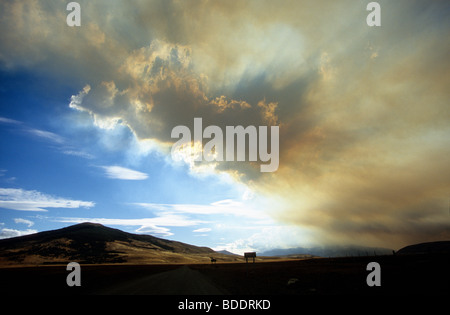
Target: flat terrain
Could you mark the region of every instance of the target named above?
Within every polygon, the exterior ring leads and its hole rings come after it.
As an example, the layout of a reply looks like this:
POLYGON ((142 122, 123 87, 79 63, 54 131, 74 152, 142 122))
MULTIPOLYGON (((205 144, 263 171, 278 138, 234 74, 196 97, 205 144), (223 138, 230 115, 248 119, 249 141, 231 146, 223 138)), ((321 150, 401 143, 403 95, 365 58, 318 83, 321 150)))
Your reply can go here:
POLYGON ((128 265, 124 264, 108 265, 81 265, 81 287, 67 287, 66 278, 69 273, 64 265, 31 267, 0 268, 0 293, 18 295, 26 294, 39 295, 108 294, 127 294, 202 295, 238 294, 303 295, 341 294, 434 294, 450 295, 450 255, 401 255, 391 256, 328 258, 271 262, 210 264, 170 265, 128 265), (366 278, 370 271, 366 271, 366 265, 372 261, 378 262, 381 267, 381 287, 367 287, 366 278))

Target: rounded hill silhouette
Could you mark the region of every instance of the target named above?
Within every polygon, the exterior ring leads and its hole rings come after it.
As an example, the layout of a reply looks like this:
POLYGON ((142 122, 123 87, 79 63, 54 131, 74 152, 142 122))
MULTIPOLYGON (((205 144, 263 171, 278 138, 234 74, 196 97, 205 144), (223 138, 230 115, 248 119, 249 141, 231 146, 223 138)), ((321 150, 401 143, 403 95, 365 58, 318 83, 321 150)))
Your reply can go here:
POLYGON ((108 227, 95 223, 86 222, 55 230, 46 231, 19 237, 0 240, 0 261, 9 264, 17 263, 22 264, 45 264, 66 263, 70 260, 85 263, 118 263, 136 261, 144 263, 153 262, 173 262, 199 259, 208 260, 212 253, 218 254, 208 247, 200 247, 179 242, 163 239, 149 235, 134 234, 108 227))

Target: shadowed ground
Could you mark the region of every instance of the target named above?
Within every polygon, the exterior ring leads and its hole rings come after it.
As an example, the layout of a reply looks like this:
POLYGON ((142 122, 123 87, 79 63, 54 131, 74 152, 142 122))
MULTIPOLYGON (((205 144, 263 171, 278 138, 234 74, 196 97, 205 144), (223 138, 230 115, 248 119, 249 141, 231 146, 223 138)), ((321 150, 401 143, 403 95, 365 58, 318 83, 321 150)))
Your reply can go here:
POLYGON ((187 266, 183 266, 176 269, 155 274, 122 282, 116 286, 97 291, 91 293, 98 294, 109 294, 132 295, 136 294, 141 295, 159 295, 220 295, 228 293, 224 289, 220 288, 199 271, 193 270, 187 266))
POLYGON ((81 265, 81 287, 67 287, 66 278, 70 271, 66 271, 66 265, 32 267, 0 268, 0 294, 64 295, 83 294, 115 294, 190 295, 250 294, 257 295, 319 295, 328 294, 369 295, 385 294, 390 295, 415 294, 450 295, 450 255, 424 255, 416 255, 328 258, 289 261, 250 263, 202 264, 180 265, 81 265), (381 265, 381 287, 369 287, 366 282, 366 278, 370 271, 366 270, 367 264, 374 261, 381 265))

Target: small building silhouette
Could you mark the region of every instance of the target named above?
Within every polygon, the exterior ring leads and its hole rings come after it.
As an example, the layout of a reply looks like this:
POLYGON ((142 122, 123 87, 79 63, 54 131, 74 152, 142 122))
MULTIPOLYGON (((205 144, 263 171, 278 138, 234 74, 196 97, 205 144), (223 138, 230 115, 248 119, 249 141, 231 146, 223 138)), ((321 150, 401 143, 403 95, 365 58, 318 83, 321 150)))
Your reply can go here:
POLYGON ((253 258, 253 263, 255 263, 256 252, 246 252, 245 251, 244 256, 246 260, 246 263, 248 263, 248 259, 251 258, 253 258))

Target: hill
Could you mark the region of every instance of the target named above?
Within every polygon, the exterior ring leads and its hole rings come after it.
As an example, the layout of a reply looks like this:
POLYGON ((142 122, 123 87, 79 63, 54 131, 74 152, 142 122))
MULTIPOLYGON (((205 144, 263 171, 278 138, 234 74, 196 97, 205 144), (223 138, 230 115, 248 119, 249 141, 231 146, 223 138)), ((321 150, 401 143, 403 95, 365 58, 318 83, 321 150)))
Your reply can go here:
POLYGON ((218 253, 207 247, 200 247, 180 242, 163 239, 148 235, 143 235, 128 233, 117 229, 106 227, 100 224, 88 223, 82 223, 60 229, 41 232, 24 236, 0 240, 0 265, 29 264, 53 264, 62 263, 66 264, 71 261, 96 264, 102 263, 188 263, 209 262, 212 256, 219 260, 231 260, 235 258, 218 253))
POLYGON ((416 244, 407 246, 399 250, 398 250, 397 254, 401 254, 400 255, 404 254, 408 255, 413 254, 450 254, 450 241, 438 241, 434 242, 429 242, 416 244))

